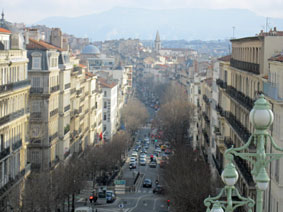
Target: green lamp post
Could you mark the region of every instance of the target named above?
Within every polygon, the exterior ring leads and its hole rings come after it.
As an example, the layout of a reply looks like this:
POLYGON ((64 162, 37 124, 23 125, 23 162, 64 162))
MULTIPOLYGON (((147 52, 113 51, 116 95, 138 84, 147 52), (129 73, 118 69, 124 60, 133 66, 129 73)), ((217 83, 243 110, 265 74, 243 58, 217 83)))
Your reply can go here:
POLYGON ((253 125, 256 131, 251 135, 249 139, 245 145, 238 148, 233 148, 233 146, 225 152, 225 158, 231 163, 234 157, 237 156, 241 158, 250 162, 253 166, 251 173, 256 184, 257 193, 256 206, 256 212, 262 212, 263 206, 263 193, 268 187, 270 179, 266 171, 267 164, 274 160, 276 160, 283 156, 283 154, 270 153, 266 153, 265 148, 267 141, 270 141, 272 147, 279 151, 283 151, 283 148, 281 148, 275 143, 273 139, 267 131, 273 121, 274 117, 269 103, 265 99, 263 95, 260 95, 256 101, 254 106, 250 113, 250 121, 253 125), (240 151, 247 150, 251 145, 256 145, 256 152, 252 153, 246 153, 240 151))
POLYGON ((236 208, 241 206, 246 205, 249 207, 249 212, 251 212, 253 207, 254 207, 254 201, 250 198, 246 198, 241 196, 238 191, 236 187, 234 186, 236 183, 238 179, 238 173, 235 168, 235 167, 232 163, 228 163, 221 175, 221 177, 224 183, 225 183, 225 187, 221 189, 220 193, 215 197, 210 197, 210 196, 204 200, 204 204, 207 208, 206 212, 224 212, 223 207, 225 210, 225 212, 233 212, 236 208), (232 196, 234 192, 235 193, 239 200, 232 200, 232 196), (226 196, 226 200, 221 200, 221 199, 225 194, 226 196), (210 208, 213 203, 212 209, 210 209, 210 208))

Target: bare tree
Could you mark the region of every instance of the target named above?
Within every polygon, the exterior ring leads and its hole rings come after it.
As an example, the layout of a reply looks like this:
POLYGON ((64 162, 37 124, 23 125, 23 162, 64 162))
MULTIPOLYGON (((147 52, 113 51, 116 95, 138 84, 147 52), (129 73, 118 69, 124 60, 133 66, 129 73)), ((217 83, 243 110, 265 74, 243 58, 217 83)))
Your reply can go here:
POLYGON ((179 145, 175 150, 174 155, 170 157, 168 164, 164 170, 164 174, 163 176, 168 197, 171 201, 172 205, 172 210, 179 212, 185 212, 189 211, 194 212, 205 211, 205 208, 203 204, 203 200, 211 193, 211 175, 209 166, 199 155, 199 153, 193 151, 191 147, 184 145, 179 145))
POLYGON ((136 130, 144 124, 146 123, 146 119, 147 120, 149 115, 147 110, 146 108, 139 100, 135 99, 130 99, 129 101, 122 110, 121 115, 122 121, 124 122, 126 129, 130 134, 131 135, 133 135, 136 130))

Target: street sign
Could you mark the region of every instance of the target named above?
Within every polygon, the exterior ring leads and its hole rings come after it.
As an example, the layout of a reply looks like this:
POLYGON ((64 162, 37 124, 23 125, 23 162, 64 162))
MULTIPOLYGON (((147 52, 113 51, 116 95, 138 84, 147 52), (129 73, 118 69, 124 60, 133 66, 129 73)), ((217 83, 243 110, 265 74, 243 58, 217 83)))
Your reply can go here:
POLYGON ((114 183, 116 185, 126 185, 126 180, 115 180, 114 183))

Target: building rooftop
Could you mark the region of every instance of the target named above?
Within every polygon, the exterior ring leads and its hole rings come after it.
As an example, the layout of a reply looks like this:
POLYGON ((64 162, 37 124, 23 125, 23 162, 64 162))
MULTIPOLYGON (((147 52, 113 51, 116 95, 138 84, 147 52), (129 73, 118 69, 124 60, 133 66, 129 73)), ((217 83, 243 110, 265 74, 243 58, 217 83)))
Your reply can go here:
POLYGON ((11 34, 11 31, 8 30, 3 28, 0 28, 0 33, 9 34, 11 34))
POLYGON ((283 52, 279 54, 272 57, 267 60, 271 61, 274 61, 283 62, 283 52))
POLYGON ((101 87, 108 88, 112 88, 116 86, 118 84, 116 82, 109 80, 107 80, 103 78, 99 77, 99 80, 101 87))
POLYGON ((229 62, 231 58, 231 54, 229 55, 228 55, 218 58, 218 60, 226 62, 229 62))
POLYGON ((26 49, 30 50, 35 49, 45 50, 54 49, 61 51, 63 51, 63 49, 59 48, 48 43, 44 41, 40 40, 38 41, 34 39, 30 38, 29 39, 29 44, 26 45, 26 49))

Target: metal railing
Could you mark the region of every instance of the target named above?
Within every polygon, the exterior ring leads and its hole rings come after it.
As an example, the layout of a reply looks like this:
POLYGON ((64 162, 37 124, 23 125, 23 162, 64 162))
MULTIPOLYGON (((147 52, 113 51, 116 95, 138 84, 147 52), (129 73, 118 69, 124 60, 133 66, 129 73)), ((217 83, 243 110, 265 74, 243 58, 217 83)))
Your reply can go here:
POLYGON ((54 110, 50 112, 50 117, 51 117, 57 114, 58 113, 58 109, 59 108, 55 109, 54 110))
POLYGON ((25 114, 24 109, 21 109, 17 111, 7 115, 1 118, 0 119, 0 125, 3 125, 16 119, 24 115, 25 114))
POLYGON ((203 95, 203 99, 208 106, 210 103, 209 98, 205 95, 203 95))
POLYGON ((49 136, 49 142, 52 142, 57 136, 58 138, 58 132, 54 133, 53 135, 49 136))
POLYGON ((54 92, 58 91, 60 88, 60 86, 58 85, 51 87, 50 91, 51 93, 54 92))
POLYGON ((70 105, 68 105, 64 107, 64 112, 65 112, 69 110, 70 110, 70 105))
POLYGON ((12 145, 12 150, 14 151, 18 149, 22 146, 22 139, 19 140, 12 145))
POLYGON ((8 147, 6 148, 0 152, 0 160, 1 160, 10 154, 10 147, 8 147))
POLYGON ((209 118, 205 112, 202 113, 202 114, 205 121, 209 126, 210 122, 209 118))
POLYGON ((217 79, 216 82, 217 85, 223 89, 226 89, 227 87, 227 83, 220 79, 217 79))
POLYGON ((33 94, 33 93, 42 94, 43 92, 43 88, 39 87, 31 87, 30 89, 30 93, 33 94))
POLYGON ((12 90, 24 87, 30 85, 30 80, 21 80, 23 81, 13 82, 8 84, 2 85, 0 85, 0 92, 12 91, 12 90))
POLYGON ((71 83, 67 83, 69 84, 65 84, 65 89, 67 89, 71 87, 71 83))
POLYGON ((228 86, 226 90, 227 94, 232 98, 236 100, 237 102, 243 106, 249 111, 253 108, 254 103, 254 99, 253 101, 252 99, 241 92, 239 91, 235 88, 231 86, 228 86))
POLYGON ((247 164, 243 159, 238 156, 234 156, 234 160, 243 177, 244 177, 249 186, 255 186, 255 184, 253 180, 253 178, 251 174, 251 171, 247 164))
POLYGON ((260 73, 260 66, 259 64, 247 62, 236 60, 232 58, 231 57, 230 62, 231 67, 232 67, 243 70, 247 72, 259 75, 260 73))

